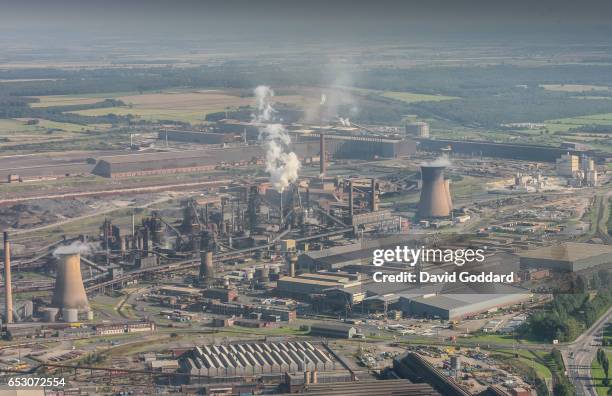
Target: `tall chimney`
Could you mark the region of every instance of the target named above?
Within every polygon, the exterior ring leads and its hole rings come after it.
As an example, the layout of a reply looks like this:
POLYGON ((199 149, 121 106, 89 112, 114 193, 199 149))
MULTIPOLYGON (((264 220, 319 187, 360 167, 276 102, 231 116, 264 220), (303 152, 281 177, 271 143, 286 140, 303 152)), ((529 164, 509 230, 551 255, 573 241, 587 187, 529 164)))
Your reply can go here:
POLYGON ((422 183, 420 199, 418 207, 418 218, 427 218, 446 217, 450 216, 452 209, 452 204, 450 194, 450 186, 444 179, 444 166, 421 166, 421 173, 422 183))
POLYGON ((80 266, 80 254, 75 253, 63 254, 59 255, 59 260, 56 271, 56 279, 54 291, 52 298, 52 306, 63 309, 76 309, 84 311, 89 309, 89 305, 82 278, 80 266))
POLYGON ((323 133, 321 133, 320 136, 320 176, 324 176, 326 172, 326 152, 325 137, 323 133))
POLYGON ((209 286, 213 281, 215 277, 215 272, 214 268, 213 255, 214 244, 213 237, 208 230, 203 230, 200 235, 200 240, 201 260, 199 272, 199 276, 201 281, 204 285, 209 286))
POLYGON ((349 216, 352 223, 352 219, 354 214, 354 197, 353 182, 349 180, 349 195, 348 200, 349 212, 349 216))
POLYGON ((5 318, 7 323, 13 323, 13 304, 12 297, 13 299, 12 290, 11 271, 10 248, 10 244, 8 235, 7 231, 3 233, 4 243, 4 252, 5 274, 5 318))
POLYGON ((297 256, 292 254, 288 259, 288 263, 289 269, 288 273, 290 277, 295 277, 296 275, 297 256))
POLYGON ((374 212, 378 210, 378 194, 376 182, 376 179, 372 178, 371 181, 371 197, 370 208, 372 212, 374 212))

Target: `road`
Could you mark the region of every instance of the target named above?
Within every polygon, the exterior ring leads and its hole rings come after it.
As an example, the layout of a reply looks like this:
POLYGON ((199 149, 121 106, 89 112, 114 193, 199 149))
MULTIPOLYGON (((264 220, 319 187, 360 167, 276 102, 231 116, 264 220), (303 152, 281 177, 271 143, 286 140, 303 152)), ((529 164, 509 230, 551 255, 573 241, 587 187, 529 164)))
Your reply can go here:
POLYGON ((599 344, 597 336, 612 317, 612 309, 609 309, 593 326, 579 337, 573 342, 561 348, 567 370, 567 375, 576 388, 576 394, 584 396, 597 396, 591 373, 591 364, 595 357, 599 344))

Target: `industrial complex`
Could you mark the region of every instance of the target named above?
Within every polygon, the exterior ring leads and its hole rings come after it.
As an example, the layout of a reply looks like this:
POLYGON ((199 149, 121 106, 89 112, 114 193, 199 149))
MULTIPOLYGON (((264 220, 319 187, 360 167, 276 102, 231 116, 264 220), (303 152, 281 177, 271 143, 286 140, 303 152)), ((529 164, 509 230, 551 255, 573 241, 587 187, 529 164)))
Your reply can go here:
POLYGON ((587 151, 432 139, 427 121, 410 121, 402 129, 357 125, 347 120, 327 125, 261 120, 249 121, 222 119, 200 128, 159 127, 140 143, 131 142, 128 150, 77 154, 58 163, 38 164, 6 175, 9 188, 60 179, 67 184, 61 191, 42 196, 32 193, 0 199, 4 207, 59 200, 65 205, 17 218, 4 231, 2 337, 9 348, 0 353, 0 368, 21 374, 71 371, 72 385, 95 393, 110 381, 117 389, 158 387, 166 392, 213 395, 265 394, 318 395, 533 395, 542 384, 504 361, 508 339, 522 330, 534 312, 549 304, 557 280, 604 277, 612 262, 610 236, 604 231, 608 198, 596 189, 609 181, 598 155, 587 151), (93 183, 90 190, 80 190, 82 180, 93 183))

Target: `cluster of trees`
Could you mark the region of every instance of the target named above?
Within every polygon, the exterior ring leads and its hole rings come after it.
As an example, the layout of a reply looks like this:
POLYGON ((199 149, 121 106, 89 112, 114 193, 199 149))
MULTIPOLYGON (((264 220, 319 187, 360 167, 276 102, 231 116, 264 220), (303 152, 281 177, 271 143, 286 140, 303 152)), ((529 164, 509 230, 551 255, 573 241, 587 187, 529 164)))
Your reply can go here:
POLYGON ((552 372, 555 377, 555 384, 553 388, 553 396, 575 396, 575 391, 574 387, 570 382, 565 373, 565 367, 562 355, 558 349, 554 348, 551 352, 551 358, 554 365, 552 368, 552 372))
POLYGON ((519 330, 520 335, 525 338, 550 342, 555 339, 564 342, 573 340, 587 328, 594 324, 597 320, 612 304, 612 291, 610 287, 610 275, 608 270, 601 270, 595 273, 589 281, 579 276, 575 292, 571 294, 555 294, 553 300, 544 310, 534 313, 519 330), (596 295, 591 298, 591 293, 587 292, 589 288, 596 291, 596 295))
POLYGON ((88 116, 72 113, 71 112, 90 109, 109 108, 126 105, 122 101, 111 99, 107 99, 91 104, 73 105, 42 107, 31 107, 30 104, 37 101, 37 99, 7 95, 0 96, 0 118, 40 118, 58 122, 72 123, 82 125, 101 123, 105 123, 114 124, 131 122, 133 118, 131 115, 123 116, 118 116, 110 112, 106 115, 96 116, 88 116))
POLYGON ((608 134, 612 132, 612 124, 591 124, 578 127, 569 129, 568 132, 572 133, 574 132, 591 133, 604 134, 608 134))
MULTIPOLYGON (((462 99, 425 102, 406 103, 372 94, 355 94, 355 106, 360 110, 355 114, 349 114, 349 109, 340 109, 341 115, 363 123, 399 123, 407 113, 466 126, 499 128, 500 124, 518 122, 538 122, 551 119, 609 112, 609 100, 587 100, 579 98, 580 94, 573 92, 546 91, 539 84, 555 84, 560 82, 578 84, 612 85, 612 68, 604 65, 589 65, 577 64, 531 67, 512 65, 414 68, 407 69, 387 68, 375 68, 359 71, 351 70, 353 85, 363 88, 458 96, 462 99)), ((0 98, 10 98, 7 108, 0 109, 0 117, 17 116, 27 96, 139 91, 153 91, 179 87, 202 88, 210 87, 227 88, 251 88, 262 83, 277 87, 298 86, 320 86, 333 85, 338 75, 317 64, 305 62, 280 65, 266 65, 255 62, 230 62, 221 65, 186 68, 161 67, 139 68, 87 69, 76 71, 53 69, 0 71, 0 79, 33 78, 48 79, 0 83, 0 98)), ((612 95, 603 91, 596 91, 599 96, 612 95)))

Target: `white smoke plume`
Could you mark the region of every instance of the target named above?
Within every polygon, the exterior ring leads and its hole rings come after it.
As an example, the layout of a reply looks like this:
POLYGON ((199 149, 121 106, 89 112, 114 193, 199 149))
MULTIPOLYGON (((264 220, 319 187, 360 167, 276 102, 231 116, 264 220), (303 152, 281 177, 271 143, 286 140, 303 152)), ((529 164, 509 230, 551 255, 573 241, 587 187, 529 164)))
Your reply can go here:
POLYGON ((339 122, 340 122, 342 126, 349 127, 351 126, 350 120, 349 118, 345 118, 339 117, 339 122))
POLYGON ((272 121, 273 117, 276 112, 272 106, 271 99, 274 95, 274 91, 268 86, 260 85, 254 89, 254 94, 256 98, 257 104, 257 112, 254 116, 254 120, 257 122, 268 122, 272 121))
POLYGON ((447 155, 444 154, 432 161, 428 161, 422 164, 422 166, 441 167, 447 167, 451 165, 451 163, 447 155))
POLYGON ((57 257, 61 255, 70 254, 90 255, 94 253, 99 247, 99 245, 95 243, 87 243, 79 241, 75 241, 68 245, 62 245, 56 248, 53 252, 53 256, 57 257))
POLYGON ((289 150, 291 140, 285 129, 281 124, 275 123, 270 123, 274 118, 276 112, 271 103, 271 99, 274 95, 274 91, 266 86, 259 86, 253 91, 257 100, 257 106, 258 112, 253 117, 253 121, 261 123, 268 123, 265 127, 260 129, 260 140, 264 140, 264 146, 266 150, 265 162, 266 170, 270 175, 269 179, 273 186, 277 191, 282 193, 291 183, 297 180, 299 170, 301 165, 296 154, 289 150))

